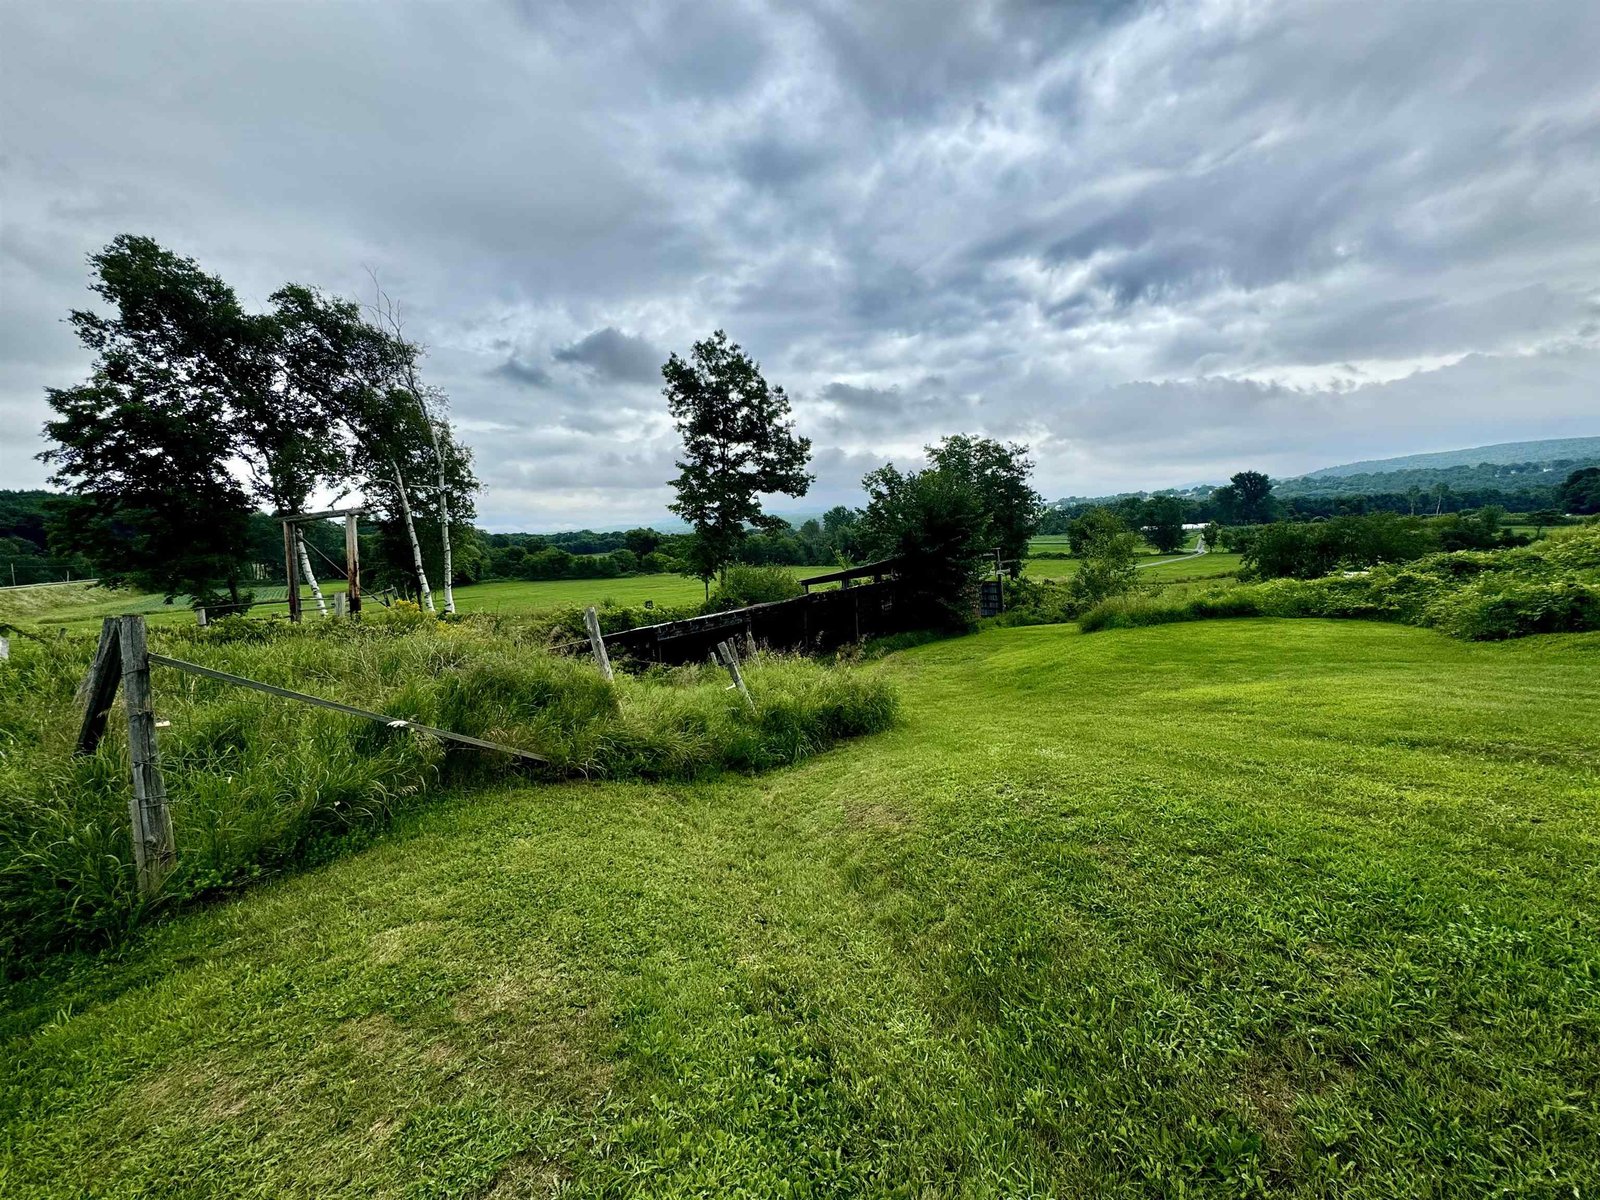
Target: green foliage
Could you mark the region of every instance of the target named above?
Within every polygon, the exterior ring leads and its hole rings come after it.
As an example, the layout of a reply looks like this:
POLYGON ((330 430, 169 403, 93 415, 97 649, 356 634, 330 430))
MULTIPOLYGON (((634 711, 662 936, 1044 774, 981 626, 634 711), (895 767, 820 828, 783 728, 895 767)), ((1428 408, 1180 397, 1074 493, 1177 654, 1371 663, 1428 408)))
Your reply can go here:
POLYGON ((804 496, 813 477, 804 470, 810 454, 810 440, 794 435, 788 398, 781 387, 770 387, 755 363, 720 330, 694 345, 689 362, 673 353, 662 369, 668 406, 683 442, 683 458, 677 462, 680 473, 672 482, 678 498, 669 508, 694 528, 693 542, 681 557, 687 571, 706 580, 735 558, 749 526, 768 528, 776 521, 761 510, 761 495, 804 496))
POLYGON ((1127 531, 1126 523, 1111 509, 1102 506, 1092 508, 1068 524, 1066 531, 1071 552, 1074 556, 1082 557, 1089 553, 1092 547, 1127 531))
POLYGON ((713 593, 710 609, 730 609, 795 598, 803 594, 803 589, 794 574, 780 567, 767 567, 744 565, 733 565, 726 570, 713 593))
POLYGON ((1172 496, 1156 496, 1145 502, 1140 520, 1141 530, 1145 538, 1158 553, 1167 554, 1175 553, 1182 548, 1185 538, 1183 527, 1185 512, 1184 503, 1172 496))
MULTIPOLYGON (((133 893, 127 811, 128 769, 124 741, 113 734, 93 757, 75 758, 70 753, 77 726, 74 694, 93 649, 91 638, 20 640, 0 679, 0 914, 0 958, 55 945, 104 943, 185 898, 337 853, 447 783, 484 783, 529 768, 507 758, 158 668, 155 691, 162 716, 161 750, 178 843, 178 867, 154 902, 133 893)), ((572 641, 563 614, 537 620, 470 618, 446 625, 413 606, 398 606, 362 625, 340 622, 294 627, 232 618, 212 628, 152 629, 152 649, 251 678, 525 748, 552 760, 546 777, 685 779, 725 770, 761 770, 798 759, 843 737, 882 730, 893 718, 894 698, 881 677, 758 654, 745 667, 758 710, 752 715, 718 672, 694 666, 604 684, 588 660, 543 652, 555 634, 572 641)))
POLYGON ((1452 636, 1473 640, 1499 640, 1536 634, 1600 629, 1600 525, 1559 529, 1533 545, 1502 550, 1440 553, 1409 561, 1311 579, 1279 578, 1215 593, 1139 598, 1096 607, 1079 621, 1085 631, 1224 616, 1345 617, 1396 621, 1438 629, 1452 636))
POLYGON ((1065 586, 1068 612, 1081 613, 1109 598, 1127 592, 1134 586, 1137 575, 1135 563, 1139 542, 1138 535, 1102 519, 1079 531, 1080 561, 1077 571, 1068 578, 1065 586))
POLYGON ((986 518, 988 534, 1014 577, 1020 573, 1022 561, 1026 558, 1029 540, 1038 530, 1044 502, 1029 482, 1033 465, 1024 445, 1003 444, 988 438, 958 433, 926 448, 931 469, 964 481, 978 500, 986 518))
POLYGON ((233 400, 248 369, 257 332, 227 284, 145 238, 122 235, 90 260, 94 273, 91 290, 115 310, 111 317, 80 309, 69 318, 80 343, 96 356, 91 376, 83 385, 45 390, 54 418, 44 427, 53 445, 40 456, 53 466, 52 482, 74 493, 52 525, 52 540, 61 552, 91 559, 106 574, 129 576, 148 589, 212 600, 220 587, 237 602, 250 499, 230 469, 244 448, 233 414, 233 400))
POLYGON ((1258 528, 1243 549, 1241 577, 1263 579, 1284 577, 1313 578, 1338 570, 1418 558, 1440 548, 1439 536, 1420 519, 1381 513, 1368 516, 1339 517, 1329 521, 1299 524, 1280 522, 1258 528))
POLYGON ((955 629, 970 625, 976 609, 977 579, 993 545, 986 513, 969 476, 932 468, 904 474, 891 463, 866 475, 862 481, 869 500, 860 523, 860 540, 864 553, 874 559, 898 559, 899 594, 931 625, 955 629))
MULTIPOLYGON (((41 456, 56 467, 51 481, 71 491, 51 529, 60 551, 88 558, 101 573, 206 604, 241 601, 239 582, 252 547, 252 518, 257 504, 279 513, 302 510, 314 491, 358 486, 399 521, 398 477, 440 483, 412 501, 425 517, 448 497, 458 520, 472 517, 471 452, 456 442, 443 415, 443 396, 417 380, 418 348, 367 323, 359 306, 292 283, 271 294, 268 312, 246 313, 227 284, 147 238, 121 235, 92 259, 94 292, 116 313, 73 312, 71 320, 80 341, 97 356, 90 380, 74 388, 46 390, 55 417, 45 428, 54 445, 41 456), (241 464, 249 476, 248 490, 234 476, 241 464)), ((375 580, 412 570, 409 540, 400 554, 380 538, 378 555, 368 565, 375 580)), ((462 564, 465 577, 476 577, 478 557, 469 553, 462 564)))
POLYGON ((1229 484, 1215 490, 1210 497, 1218 508, 1220 519, 1227 524, 1257 524, 1271 520, 1273 515, 1272 484, 1267 475, 1256 471, 1242 471, 1233 475, 1229 484))
POLYGON ((1573 471, 1557 489, 1557 502, 1569 513, 1584 515, 1600 513, 1600 466, 1592 466, 1573 471))

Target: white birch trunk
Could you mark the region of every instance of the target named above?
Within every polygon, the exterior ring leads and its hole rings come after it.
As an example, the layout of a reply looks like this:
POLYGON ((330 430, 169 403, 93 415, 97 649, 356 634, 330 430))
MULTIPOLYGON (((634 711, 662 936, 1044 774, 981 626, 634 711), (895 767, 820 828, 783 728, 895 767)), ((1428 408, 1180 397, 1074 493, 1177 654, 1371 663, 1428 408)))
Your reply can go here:
POLYGON ((416 534, 407 490, 397 463, 390 461, 399 495, 405 527, 414 557, 414 563, 424 607, 430 612, 436 612, 432 594, 425 572, 420 544, 416 534))
POLYGON ((435 423, 425 412, 438 470, 438 499, 443 551, 443 587, 445 599, 445 611, 452 614, 456 612, 453 594, 453 563, 448 496, 445 465, 435 423))
POLYGON ((320 615, 327 617, 327 607, 317 579, 312 568, 303 531, 296 526, 295 535, 302 576, 309 584, 320 615))

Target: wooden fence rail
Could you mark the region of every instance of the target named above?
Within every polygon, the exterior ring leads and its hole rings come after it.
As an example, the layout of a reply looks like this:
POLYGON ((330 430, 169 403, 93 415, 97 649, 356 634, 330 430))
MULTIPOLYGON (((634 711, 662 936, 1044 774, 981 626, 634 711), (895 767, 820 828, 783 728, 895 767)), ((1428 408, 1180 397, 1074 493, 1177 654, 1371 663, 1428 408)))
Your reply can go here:
POLYGON ((128 722, 132 778, 130 817, 138 885, 142 896, 154 893, 176 862, 176 852, 172 821, 159 762, 150 667, 161 666, 379 723, 392 730, 410 730, 443 740, 510 755, 533 763, 548 764, 548 759, 530 751, 321 698, 148 651, 144 616, 134 614, 106 618, 89 673, 79 691, 85 710, 74 753, 91 755, 103 739, 118 689, 123 691, 128 722))

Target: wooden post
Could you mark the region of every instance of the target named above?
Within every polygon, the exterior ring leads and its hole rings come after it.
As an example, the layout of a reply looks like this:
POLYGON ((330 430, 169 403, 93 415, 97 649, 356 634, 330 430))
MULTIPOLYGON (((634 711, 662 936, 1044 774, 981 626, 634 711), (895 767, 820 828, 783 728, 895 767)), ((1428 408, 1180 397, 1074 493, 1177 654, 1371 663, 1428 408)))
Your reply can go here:
POLYGON ((8 637, 0 634, 0 661, 8 660, 10 655, 10 645, 8 637))
POLYGON ((144 616, 131 613, 120 618, 119 638, 121 646, 122 683, 129 730, 129 745, 132 764, 133 794, 130 804, 134 850, 140 893, 147 896, 154 893, 176 862, 173 831, 158 754, 144 616))
POLYGON ((298 623, 301 618, 301 610, 299 590, 300 585, 297 546, 294 524, 286 519, 283 524, 285 559, 286 595, 290 622, 298 623))
POLYGON ((602 674, 608 682, 614 682, 614 675, 604 643, 595 608, 591 606, 585 609, 584 620, 593 652, 602 674))
POLYGON ((103 622, 101 636, 89 673, 78 692, 84 704, 84 714, 74 754, 84 755, 94 753, 105 731, 110 709, 114 701, 121 675, 119 621, 118 617, 106 617, 103 622))
POLYGON ((347 601, 349 614, 354 617, 359 615, 361 607, 359 548, 357 517, 353 512, 345 517, 345 549, 347 565, 347 601))
POLYGON ((347 593, 340 592, 334 594, 334 615, 341 618, 348 615, 348 597, 347 593))
POLYGON ((753 713, 756 707, 743 678, 736 650, 731 639, 718 643, 717 652, 733 680, 733 685, 739 691, 753 713))
POLYGON ((207 609, 203 606, 199 606, 194 609, 197 619, 198 626, 202 628, 207 627, 208 623, 207 609))

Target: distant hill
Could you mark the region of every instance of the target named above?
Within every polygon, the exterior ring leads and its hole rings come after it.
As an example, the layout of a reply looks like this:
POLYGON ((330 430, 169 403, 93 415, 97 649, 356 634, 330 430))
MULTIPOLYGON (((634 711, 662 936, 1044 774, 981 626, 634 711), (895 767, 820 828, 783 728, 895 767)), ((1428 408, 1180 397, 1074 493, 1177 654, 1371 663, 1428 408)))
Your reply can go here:
POLYGON ((1600 463, 1600 436, 1510 443, 1357 462, 1324 468, 1308 473, 1291 482, 1357 475, 1374 475, 1411 470, 1435 470, 1447 468, 1476 466, 1486 463, 1496 465, 1527 464, 1543 465, 1557 462, 1592 461, 1600 463))

